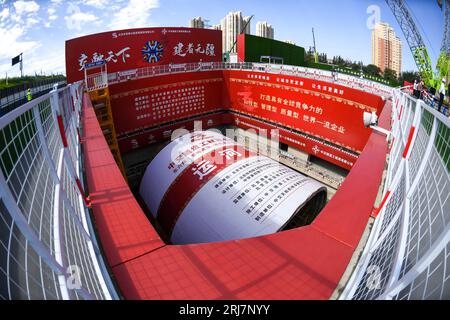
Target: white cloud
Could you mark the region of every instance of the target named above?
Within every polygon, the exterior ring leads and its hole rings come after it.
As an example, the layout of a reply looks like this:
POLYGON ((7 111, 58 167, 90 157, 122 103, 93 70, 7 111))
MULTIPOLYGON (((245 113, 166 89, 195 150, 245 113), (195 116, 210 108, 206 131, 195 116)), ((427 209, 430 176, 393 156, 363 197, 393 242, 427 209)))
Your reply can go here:
POLYGON ((40 45, 40 43, 36 41, 22 41, 18 40, 25 34, 25 28, 19 25, 15 25, 10 28, 0 28, 0 37, 2 40, 2 42, 8 44, 0 46, 0 59, 8 59, 13 57, 22 52, 25 52, 37 49, 40 45))
POLYGON ((54 13, 56 13, 56 9, 53 7, 49 7, 47 11, 48 15, 49 15, 48 18, 49 21, 44 24, 47 28, 50 27, 50 21, 53 21, 57 19, 58 17, 59 16, 54 13))
POLYGON ((84 0, 81 2, 85 5, 89 6, 93 6, 93 7, 101 9, 106 7, 109 3, 111 1, 107 0, 84 0))
POLYGON ((25 13, 34 13, 38 11, 40 7, 35 1, 24 1, 20 0, 15 2, 14 3, 14 7, 17 15, 20 16, 25 13))
POLYGON ((10 8, 4 8, 0 13, 0 21, 2 21, 8 18, 10 14, 9 9, 10 8))
POLYGON ((113 20, 109 26, 113 29, 122 29, 138 27, 144 27, 149 25, 149 19, 151 10, 159 7, 159 0, 150 0, 146 1, 138 0, 129 0, 128 4, 122 8, 116 13, 115 12, 113 20))
POLYGON ((94 14, 90 13, 81 12, 80 8, 78 6, 70 5, 67 9, 67 11, 68 15, 64 17, 68 29, 74 29, 81 30, 83 24, 95 21, 98 19, 94 14))
POLYGON ((34 55, 25 60, 28 57, 24 57, 24 68, 25 73, 29 74, 40 73, 42 69, 42 71, 47 73, 65 73, 65 58, 64 47, 56 49, 51 52, 46 52, 46 54, 42 56, 38 55, 34 55))
POLYGON ((40 20, 33 17, 30 17, 26 19, 26 26, 25 24, 26 29, 28 29, 34 25, 38 23, 39 23, 40 20))

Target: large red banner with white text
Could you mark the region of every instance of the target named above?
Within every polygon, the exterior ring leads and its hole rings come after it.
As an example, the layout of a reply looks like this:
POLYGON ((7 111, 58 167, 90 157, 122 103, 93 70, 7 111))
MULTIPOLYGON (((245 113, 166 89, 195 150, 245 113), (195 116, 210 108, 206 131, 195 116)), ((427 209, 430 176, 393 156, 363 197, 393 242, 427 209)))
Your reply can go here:
POLYGON ((168 123, 216 111, 223 109, 223 78, 221 70, 206 72, 186 73, 167 75, 124 82, 110 86, 110 97, 116 133, 119 137, 125 134, 158 125, 164 125, 168 123))
POLYGON ((244 71, 207 71, 199 72, 172 74, 124 82, 110 86, 112 111, 121 149, 124 152, 169 138, 171 131, 179 127, 191 128, 193 121, 187 120, 193 118, 203 118, 204 129, 223 124, 234 124, 243 128, 280 129, 279 140, 287 144, 341 166, 349 170, 356 159, 355 154, 361 152, 366 143, 371 131, 363 126, 362 115, 364 111, 372 111, 381 112, 384 102, 379 96, 336 84, 304 78, 267 73, 244 71), (228 116, 207 115, 222 111, 232 111, 228 116))
POLYGON ((103 60, 107 62, 108 73, 159 65, 199 62, 211 62, 222 61, 222 35, 220 30, 188 28, 140 28, 100 33, 81 37, 66 41, 66 71, 68 84, 84 78, 84 67, 88 64, 103 60))
POLYGON ((379 96, 336 84, 311 79, 268 73, 236 71, 224 71, 224 80, 227 86, 227 91, 225 105, 231 110, 276 124, 301 131, 305 133, 357 152, 361 152, 371 132, 372 131, 363 126, 363 111, 374 111, 379 114, 385 102, 379 96))

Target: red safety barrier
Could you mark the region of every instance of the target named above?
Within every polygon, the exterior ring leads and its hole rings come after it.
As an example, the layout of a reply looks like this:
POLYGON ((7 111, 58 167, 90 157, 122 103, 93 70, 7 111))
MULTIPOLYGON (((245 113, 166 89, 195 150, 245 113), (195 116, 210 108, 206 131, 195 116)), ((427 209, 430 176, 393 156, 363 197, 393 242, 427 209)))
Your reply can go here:
POLYGON ((404 157, 405 159, 408 154, 413 137, 414 136, 415 128, 414 126, 411 126, 408 138, 408 140, 403 153, 402 155, 403 159, 404 157))
POLYGON ((67 148, 68 146, 67 138, 65 132, 63 121, 63 119, 61 115, 58 115, 57 117, 59 130, 60 134, 63 144, 64 148, 67 148))

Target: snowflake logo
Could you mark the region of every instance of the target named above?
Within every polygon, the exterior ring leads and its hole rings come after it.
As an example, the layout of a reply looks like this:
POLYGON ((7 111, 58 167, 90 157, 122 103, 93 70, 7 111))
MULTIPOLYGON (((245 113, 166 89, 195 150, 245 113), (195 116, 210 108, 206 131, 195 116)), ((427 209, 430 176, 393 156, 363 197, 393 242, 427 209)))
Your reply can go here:
POLYGON ((151 40, 146 43, 141 50, 143 57, 144 60, 150 63, 154 63, 160 61, 160 60, 163 56, 164 49, 162 44, 161 43, 157 41, 151 40))

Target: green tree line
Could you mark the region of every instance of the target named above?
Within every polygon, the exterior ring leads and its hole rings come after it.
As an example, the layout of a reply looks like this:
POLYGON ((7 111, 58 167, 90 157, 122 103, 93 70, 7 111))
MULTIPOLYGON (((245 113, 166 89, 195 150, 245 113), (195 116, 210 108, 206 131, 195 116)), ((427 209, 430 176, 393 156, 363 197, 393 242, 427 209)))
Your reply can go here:
POLYGON ((7 87, 12 87, 23 84, 32 84, 32 83, 41 81, 46 80, 64 80, 67 78, 62 74, 59 74, 55 75, 51 75, 47 76, 41 75, 31 76, 17 77, 7 78, 9 79, 4 78, 0 78, 0 89, 9 88, 7 87))
MULTIPOLYGON (((365 65, 360 61, 354 61, 347 59, 345 59, 340 56, 334 56, 330 61, 328 58, 326 53, 319 53, 318 58, 319 62, 328 64, 331 62, 332 65, 345 69, 348 69, 354 72, 358 72, 362 71, 365 76, 377 77, 388 81, 391 85, 396 86, 402 86, 405 81, 412 83, 416 80, 420 80, 420 74, 415 71, 404 71, 398 76, 395 71, 388 68, 381 70, 378 66, 371 64, 365 65)), ((314 55, 311 47, 306 54, 306 61, 314 62, 314 55)))

